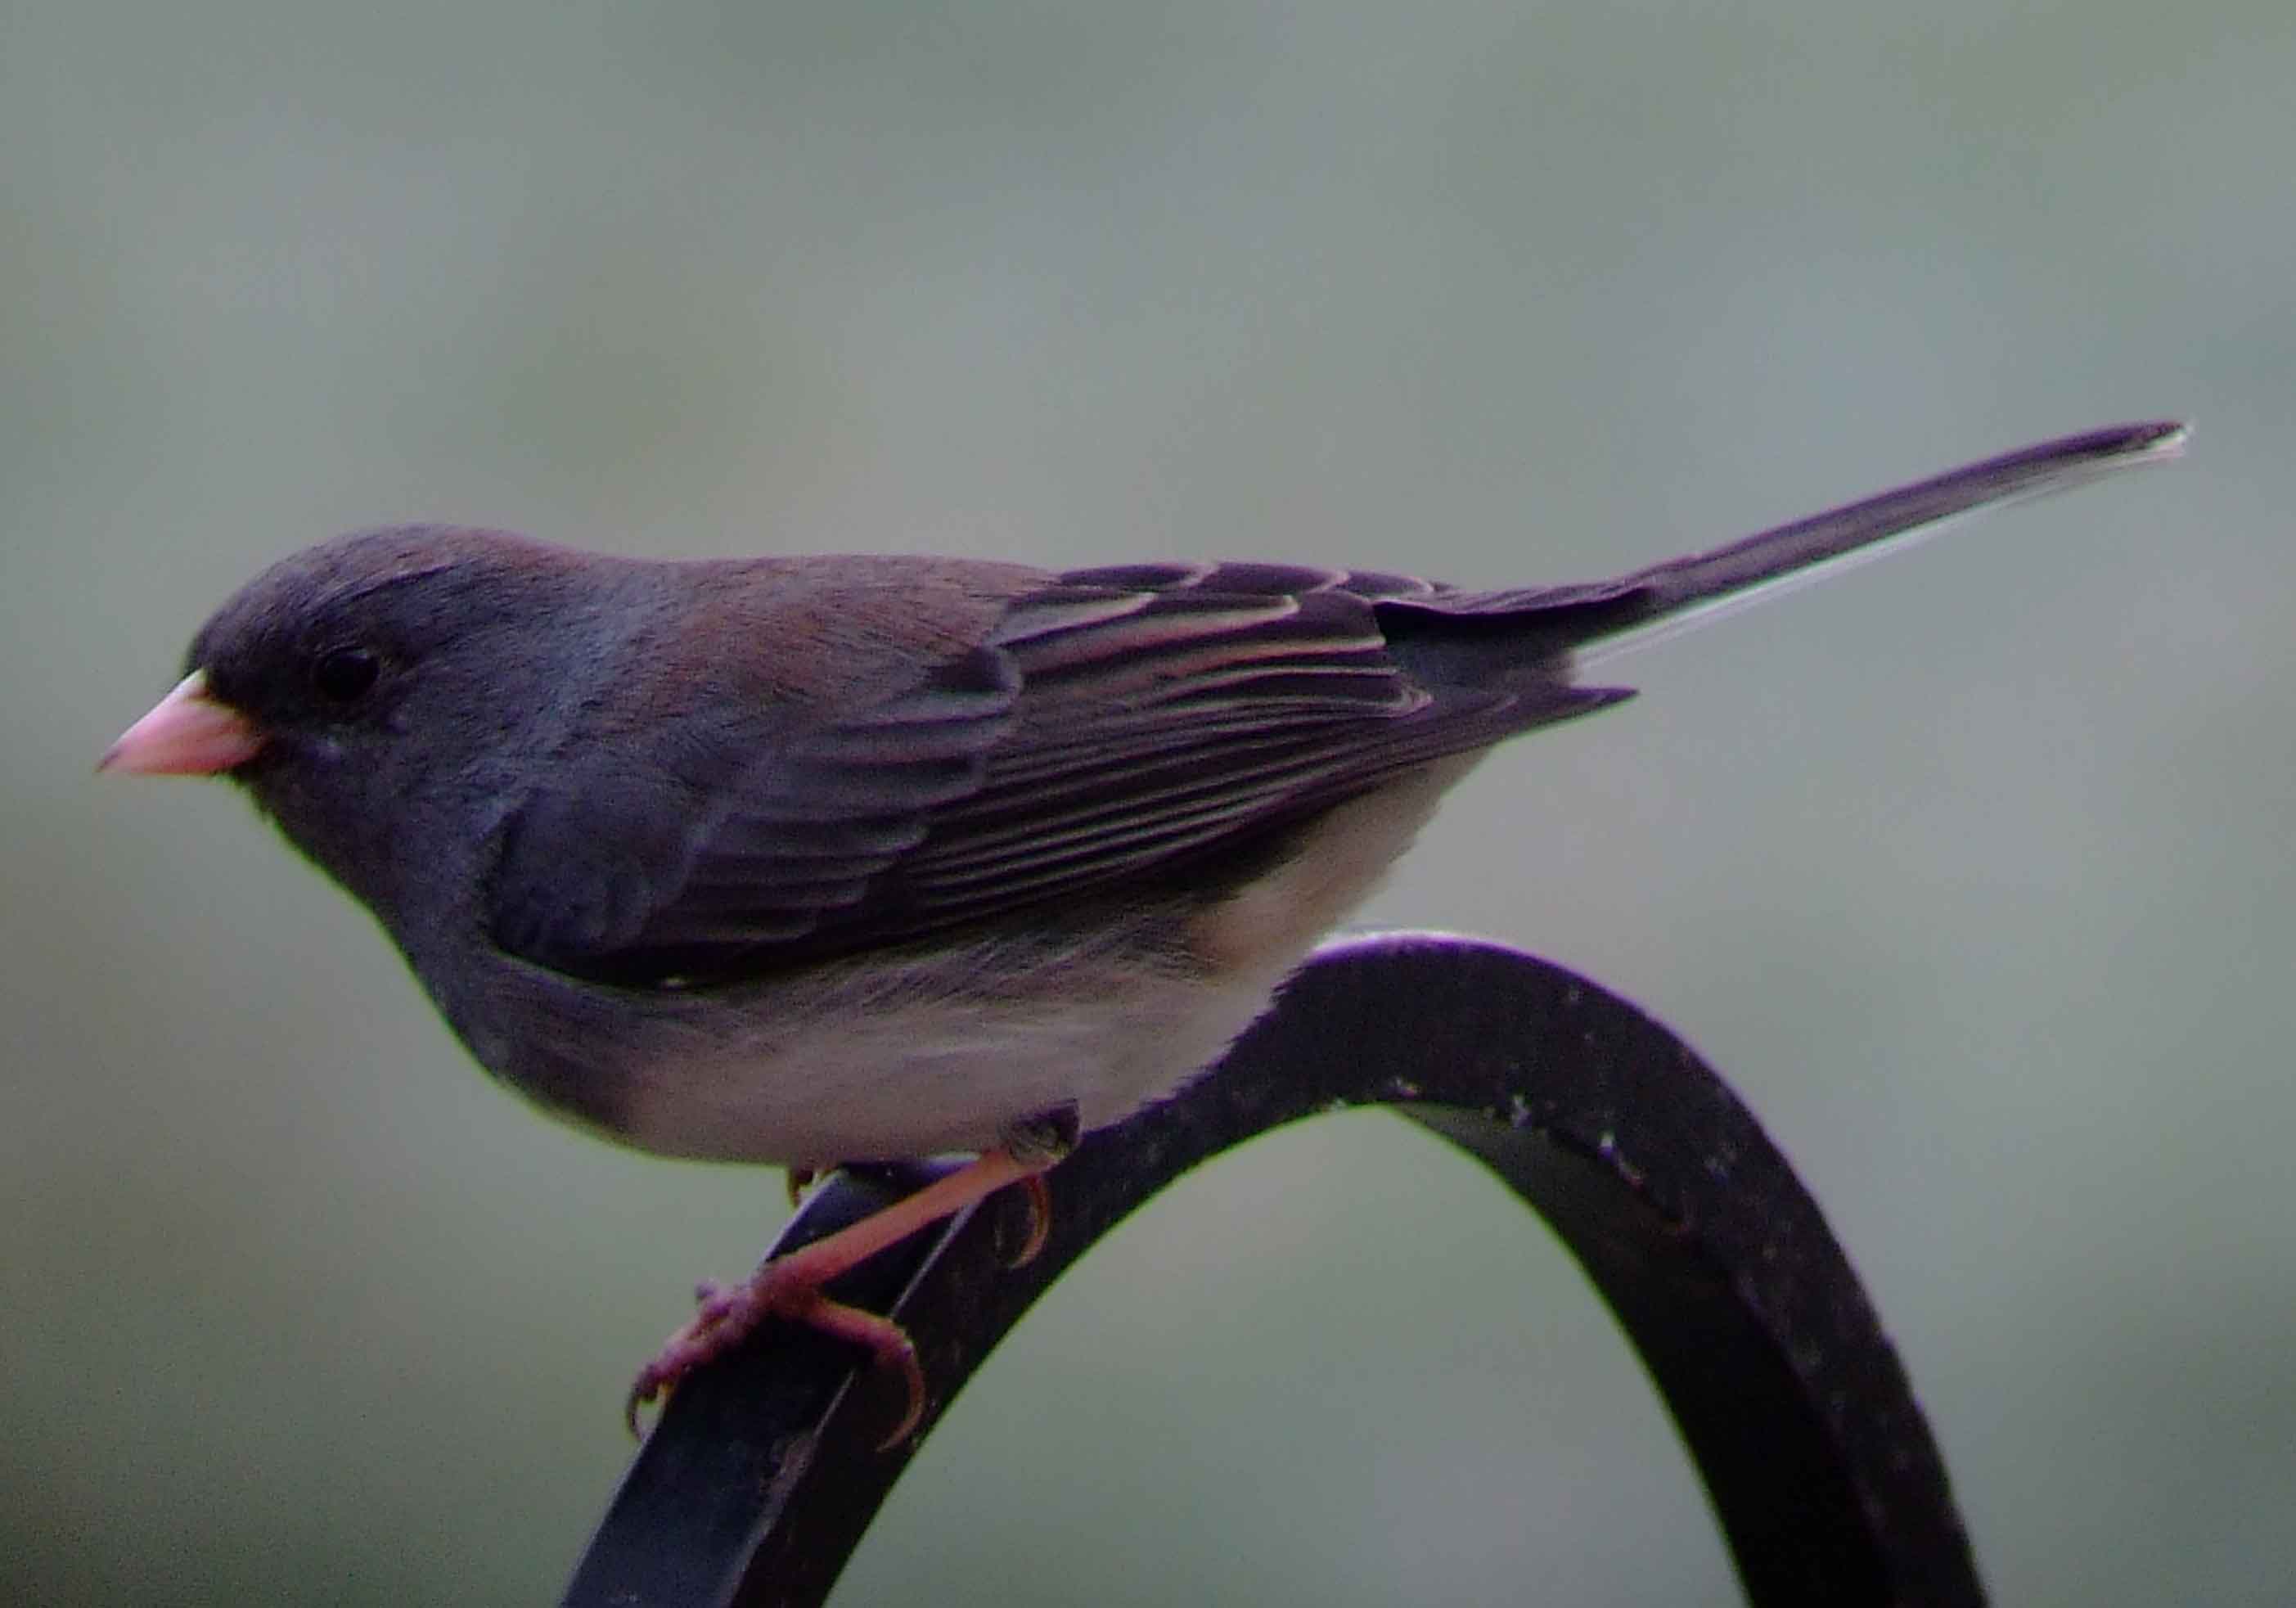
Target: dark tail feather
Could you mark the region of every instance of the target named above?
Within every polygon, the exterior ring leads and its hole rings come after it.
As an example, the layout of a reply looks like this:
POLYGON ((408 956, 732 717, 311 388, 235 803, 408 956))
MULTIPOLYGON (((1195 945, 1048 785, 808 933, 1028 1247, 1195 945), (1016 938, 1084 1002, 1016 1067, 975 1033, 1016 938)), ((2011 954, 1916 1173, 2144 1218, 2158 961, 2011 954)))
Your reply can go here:
POLYGON ((2070 488, 2119 468, 2178 456, 2188 433, 2184 423, 2161 422, 2110 427, 2049 441, 1964 466, 1702 553, 1664 562, 1621 579, 1645 600, 1642 619, 1624 620, 1587 638, 1594 641, 1633 632, 1617 649, 1649 641, 1637 628, 1686 626, 1690 615, 1751 601, 1769 589, 1808 581, 1895 549, 1891 537, 1929 535, 1940 522, 1980 507, 2070 488))
POLYGON ((1984 506, 2069 488, 2116 469, 2177 456, 2187 434, 2184 423, 2154 422, 2103 428, 2025 447, 1778 527, 1709 551, 1669 560, 1606 582, 1524 591, 1382 602, 1382 619, 1410 631, 1401 616, 1445 617, 1456 627, 1510 633, 1519 644, 1527 629, 1553 651, 1573 652, 1579 666, 1592 664, 1905 546, 1956 516, 1984 506))

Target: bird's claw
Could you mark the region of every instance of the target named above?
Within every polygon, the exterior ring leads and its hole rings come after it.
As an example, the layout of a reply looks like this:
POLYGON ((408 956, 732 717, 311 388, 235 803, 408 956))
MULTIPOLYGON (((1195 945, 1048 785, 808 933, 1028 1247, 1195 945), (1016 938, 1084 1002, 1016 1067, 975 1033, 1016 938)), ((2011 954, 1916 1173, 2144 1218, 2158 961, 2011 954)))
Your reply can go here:
POLYGON ((1043 1174, 1033 1174, 1021 1180, 1018 1186, 1023 1191, 1028 1214, 1028 1227, 1021 1246, 1013 1254, 1003 1260, 1007 1270, 1022 1268, 1033 1261, 1044 1250, 1051 1232, 1053 1207, 1049 1187, 1043 1174))
POLYGON ((640 1418, 644 1409, 672 1391, 689 1373, 732 1350, 768 1317, 781 1317, 866 1349, 878 1366, 898 1373, 906 1397, 903 1414, 879 1449, 891 1449, 907 1440, 922 1419, 927 1399, 926 1382, 913 1341, 892 1319, 828 1299, 814 1286, 776 1276, 780 1264, 768 1263, 749 1280, 728 1288, 706 1280, 696 1288, 698 1309, 693 1318, 671 1335, 633 1381, 625 1400, 625 1423, 634 1438, 641 1438, 640 1418))

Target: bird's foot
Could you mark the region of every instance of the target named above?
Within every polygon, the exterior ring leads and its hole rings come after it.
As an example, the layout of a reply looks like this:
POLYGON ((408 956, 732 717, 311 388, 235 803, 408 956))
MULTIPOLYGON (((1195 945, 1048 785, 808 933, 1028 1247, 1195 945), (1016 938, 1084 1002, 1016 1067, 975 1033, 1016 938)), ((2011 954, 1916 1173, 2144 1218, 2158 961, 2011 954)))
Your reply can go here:
POLYGON ((878 1366, 899 1373, 906 1391, 902 1416, 881 1446, 887 1450, 906 1440, 921 1419, 927 1401, 925 1382, 914 1344, 898 1324, 884 1317, 829 1299, 821 1292, 818 1281, 802 1276, 804 1270, 786 1259, 768 1262, 749 1279, 731 1288, 706 1283, 696 1290, 698 1308, 693 1318, 669 1337, 632 1383, 625 1403, 626 1423, 634 1436, 639 1434, 639 1414, 695 1369, 731 1351, 767 1319, 779 1318, 808 1326, 869 1350, 878 1366))
POLYGON ((1027 1266, 1041 1253, 1049 1237, 1052 1223, 1052 1198, 1048 1184, 1042 1174, 1033 1174, 1019 1181, 1019 1186, 1023 1193, 1028 1213, 1028 1225, 1020 1248, 1003 1261, 1006 1269, 1016 1269, 1027 1266))
POLYGON ((1043 1251, 1049 1236, 1052 1221, 1052 1199, 1045 1172, 1072 1152, 1080 1136, 1078 1108, 1071 1103, 1006 1125, 1001 1135, 1003 1151, 1028 1169, 1017 1181, 1024 1192, 1028 1212, 1028 1226, 1021 1247, 1004 1263, 1008 1269, 1017 1269, 1033 1261, 1043 1251))
POLYGON ((765 1263, 749 1280, 730 1288, 708 1284, 698 1289, 694 1318, 673 1334, 634 1381, 626 1399, 625 1418, 635 1436, 641 1410, 661 1397, 694 1369, 727 1353, 770 1317, 801 1324, 869 1350, 880 1366, 898 1370, 907 1388, 906 1407, 883 1447, 890 1448, 907 1439, 922 1418, 926 1404, 925 1383, 914 1344, 893 1320, 828 1298, 822 1286, 883 1249, 960 1211, 1009 1184, 1025 1185, 1030 1209, 1030 1228, 1011 1266, 1022 1266, 1041 1251, 1049 1230, 1051 1204, 1041 1176, 1075 1141, 1075 1115, 1070 1109, 1010 1127, 1004 1144, 905 1198, 819 1240, 765 1263))

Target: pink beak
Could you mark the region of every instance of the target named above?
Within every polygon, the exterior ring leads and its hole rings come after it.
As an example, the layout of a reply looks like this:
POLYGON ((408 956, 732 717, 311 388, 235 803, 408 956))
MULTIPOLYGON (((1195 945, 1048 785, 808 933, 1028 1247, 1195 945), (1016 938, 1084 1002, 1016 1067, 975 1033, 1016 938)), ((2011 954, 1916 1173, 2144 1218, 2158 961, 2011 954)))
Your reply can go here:
POLYGON ((227 771, 253 758, 264 747, 265 734, 249 719, 209 696, 204 671, 194 671, 127 731, 105 751, 96 768, 143 775, 213 775, 227 771))

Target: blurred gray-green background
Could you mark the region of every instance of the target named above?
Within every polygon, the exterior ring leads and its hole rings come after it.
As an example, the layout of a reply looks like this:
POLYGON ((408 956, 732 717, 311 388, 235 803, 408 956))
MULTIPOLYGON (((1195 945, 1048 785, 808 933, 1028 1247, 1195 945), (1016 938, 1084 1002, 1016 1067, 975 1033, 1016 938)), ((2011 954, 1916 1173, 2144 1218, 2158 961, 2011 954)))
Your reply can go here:
MULTIPOLYGON (((226 788, 94 780, 94 754, 163 688, 204 613, 265 561, 335 529, 419 516, 491 523, 631 553, 930 547, 1076 564, 1178 554, 1364 562, 1491 584, 1597 576, 2040 436, 2129 416, 2196 415, 2189 461, 1964 526, 1947 541, 1620 666, 1643 700, 1495 757, 1369 914, 1505 937, 1587 970, 1657 1011, 1731 1075, 1819 1194, 1900 1342, 2005 1604, 2282 1603, 2296 1558, 2296 1238, 2290 1215, 2296 681, 2296 14, 2278 0, 2151 4, 0 4, 0 1557, 20 1602, 512 1603, 554 1593, 626 1458, 619 1393, 704 1276, 745 1268, 783 1211, 777 1175, 660 1163, 554 1128, 473 1072, 362 913, 300 866, 226 788)), ((1735 1590, 1693 1479, 1633 1364, 1575 1271, 1490 1184, 1398 1122, 1368 1115, 1294 1129, 1187 1182, 1056 1291, 934 1435, 846 1576, 842 1602, 1728 1603, 1735 1590)))

